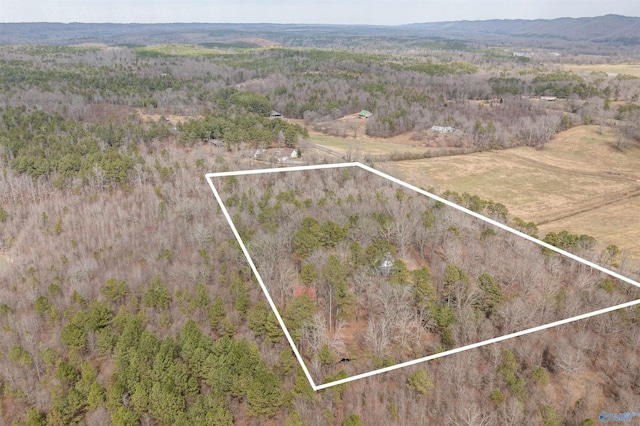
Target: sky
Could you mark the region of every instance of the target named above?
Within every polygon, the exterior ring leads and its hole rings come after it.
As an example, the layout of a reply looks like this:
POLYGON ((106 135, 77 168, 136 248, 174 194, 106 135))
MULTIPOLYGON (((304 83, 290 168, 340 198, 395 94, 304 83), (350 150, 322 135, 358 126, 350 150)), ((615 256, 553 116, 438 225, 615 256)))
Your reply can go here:
POLYGON ((614 14, 630 16, 640 16, 640 0, 382 0, 0 0, 0 22, 17 22, 160 23, 189 22, 212 23, 246 23, 357 24, 392 25, 425 22, 500 19, 549 19, 561 17, 587 17, 614 14))

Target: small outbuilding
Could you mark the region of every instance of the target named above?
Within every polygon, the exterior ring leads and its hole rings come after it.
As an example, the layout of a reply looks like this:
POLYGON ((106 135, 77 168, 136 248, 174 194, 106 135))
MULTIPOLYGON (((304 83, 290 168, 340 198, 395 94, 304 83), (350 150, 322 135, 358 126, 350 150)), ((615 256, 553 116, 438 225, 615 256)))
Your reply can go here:
POLYGON ((367 119, 371 117, 372 113, 370 111, 366 110, 362 110, 358 115, 359 118, 367 119))
POLYGON ((449 126, 445 127, 441 126, 432 126, 431 130, 442 134, 446 134, 453 133, 454 129, 453 128, 449 126))
POLYGON ((269 115, 269 118, 281 118, 283 117, 282 114, 276 111, 272 110, 269 115))

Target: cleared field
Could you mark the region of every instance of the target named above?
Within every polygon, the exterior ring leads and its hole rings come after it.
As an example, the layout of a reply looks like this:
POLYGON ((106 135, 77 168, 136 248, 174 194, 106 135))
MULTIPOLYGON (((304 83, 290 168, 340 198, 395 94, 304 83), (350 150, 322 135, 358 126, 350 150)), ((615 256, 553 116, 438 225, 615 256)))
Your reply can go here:
POLYGON ((321 134, 315 133, 310 133, 309 140, 313 143, 335 151, 344 155, 350 148, 353 153, 378 155, 390 154, 396 152, 404 152, 413 154, 426 153, 430 148, 409 145, 391 140, 367 138, 349 139, 321 134))
POLYGON ((575 233, 587 233, 602 242, 609 242, 615 244, 637 262, 640 262, 640 219, 638 219, 640 210, 640 197, 636 196, 619 202, 539 226, 541 233, 566 229, 575 233))
POLYGON ((384 165, 386 171, 421 187, 433 186, 440 190, 449 189, 473 194, 505 204, 513 215, 540 224, 543 232, 564 230, 596 236, 604 244, 616 244, 640 260, 640 216, 637 212, 640 205, 640 148, 636 145, 622 152, 615 148, 615 135, 611 133, 599 134, 597 126, 581 126, 561 133, 541 151, 525 147, 502 151, 477 153, 467 155, 398 162, 384 165))
POLYGON ((516 155, 525 149, 519 148, 511 151, 478 153, 461 156, 399 162, 392 164, 408 181, 421 186, 433 186, 441 190, 449 189, 460 192, 465 192, 505 204, 513 214, 529 221, 540 222, 549 220, 556 216, 562 216, 573 211, 582 211, 585 205, 595 199, 600 200, 611 195, 623 194, 635 188, 633 183, 591 175, 579 175, 572 171, 550 170, 516 155))
POLYGON ((640 64, 594 64, 592 65, 564 65, 564 69, 571 70, 577 72, 602 72, 609 73, 633 75, 633 76, 640 77, 640 64))
MULTIPOLYGON (((426 147, 423 141, 412 140, 413 132, 407 133, 388 138, 379 138, 368 136, 366 132, 366 120, 360 119, 356 113, 341 118, 332 123, 335 129, 339 129, 350 137, 331 136, 317 131, 309 130, 311 142, 343 155, 350 151, 354 159, 361 159, 364 155, 379 156, 401 153, 416 155, 428 152, 437 152, 443 150, 443 148, 426 147)), ((302 120, 287 120, 303 125, 302 120)))
POLYGON ((506 151, 525 157, 531 160, 540 162, 549 167, 555 167, 565 170, 572 170, 581 174, 597 174, 606 177, 627 178, 637 182, 640 178, 640 146, 634 145, 621 151, 616 148, 617 141, 615 133, 609 129, 605 130, 604 134, 600 134, 598 126, 580 126, 558 134, 542 151, 527 149, 506 151))
POLYGON ((158 45, 135 48, 137 54, 143 57, 194 57, 214 57, 224 55, 228 55, 230 54, 221 50, 212 49, 186 44, 164 44, 158 45))

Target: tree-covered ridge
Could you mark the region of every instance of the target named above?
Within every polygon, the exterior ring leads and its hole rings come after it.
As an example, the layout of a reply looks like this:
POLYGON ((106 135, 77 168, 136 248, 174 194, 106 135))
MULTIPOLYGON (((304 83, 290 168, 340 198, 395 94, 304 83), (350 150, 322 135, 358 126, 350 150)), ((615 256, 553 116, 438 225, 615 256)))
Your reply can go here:
POLYGON ((2 81, 1 91, 5 93, 11 93, 17 90, 26 90, 35 87, 45 92, 60 91, 66 94, 80 95, 89 101, 103 99, 113 102, 117 99, 128 98, 151 98, 156 93, 172 89, 178 90, 185 86, 185 81, 173 78, 168 75, 143 75, 133 67, 117 66, 93 66, 82 64, 71 64, 43 65, 33 61, 3 60, 0 63, 0 70, 5 77, 2 81))
POLYGON ((248 49, 221 51, 186 45, 162 45, 146 47, 120 47, 58 50, 54 47, 42 46, 40 55, 33 54, 34 46, 24 51, 8 47, 0 48, 0 70, 6 77, 0 84, 0 90, 9 100, 23 92, 40 93, 49 100, 50 108, 61 111, 65 109, 81 116, 87 104, 100 103, 178 111, 194 116, 208 112, 227 112, 230 100, 238 105, 251 102, 246 110, 268 115, 271 108, 290 118, 302 119, 318 129, 335 132, 328 123, 364 108, 374 113, 367 122, 366 131, 371 137, 389 137, 413 131, 417 141, 426 139, 432 126, 450 126, 460 132, 447 143, 455 147, 468 145, 479 148, 524 145, 542 146, 556 132, 579 123, 593 123, 607 118, 607 102, 633 103, 638 94, 633 81, 598 75, 585 77, 550 66, 522 63, 510 55, 487 56, 485 51, 464 50, 458 57, 441 50, 375 53, 366 51, 290 48, 248 49), (523 100, 533 96, 553 96, 570 100, 562 115, 537 104, 523 100), (491 108, 472 109, 469 101, 494 101, 491 108), (248 94, 229 99, 226 88, 248 94), (262 104, 246 99, 241 97, 262 96, 262 104), (487 130, 478 137, 476 120, 487 130))
MULTIPOLYGON (((413 193, 358 168, 350 168, 231 177, 217 180, 234 221, 252 232, 240 234, 292 336, 316 381, 325 381, 343 368, 350 376, 551 322, 615 304, 615 285, 603 284, 604 274, 587 266, 578 264, 522 238, 421 195, 413 193)), ((471 210, 514 226, 531 235, 538 235, 535 225, 510 216, 505 206, 474 196, 447 191, 441 195, 471 210)), ((575 235, 565 232, 548 234, 543 240, 562 249, 591 256, 596 243, 592 237, 575 235)), ((616 248, 612 247, 598 256, 601 262, 615 265, 616 248)), ((267 320, 264 312, 257 317, 267 320)))
POLYGON ((356 51, 367 50, 397 50, 412 46, 453 51, 462 51, 478 46, 498 46, 521 45, 524 38, 531 45, 545 49, 566 50, 573 54, 582 53, 594 54, 629 53, 638 41, 637 18, 617 15, 608 15, 599 17, 526 20, 499 20, 444 22, 430 22, 396 26, 370 25, 267 24, 175 23, 147 24, 88 24, 24 23, 4 25, 2 42, 8 44, 24 44, 43 43, 63 51, 56 45, 71 45, 67 49, 92 49, 93 45, 78 45, 78 43, 103 43, 136 46, 176 43, 239 47, 281 44, 287 46, 342 48, 356 51))

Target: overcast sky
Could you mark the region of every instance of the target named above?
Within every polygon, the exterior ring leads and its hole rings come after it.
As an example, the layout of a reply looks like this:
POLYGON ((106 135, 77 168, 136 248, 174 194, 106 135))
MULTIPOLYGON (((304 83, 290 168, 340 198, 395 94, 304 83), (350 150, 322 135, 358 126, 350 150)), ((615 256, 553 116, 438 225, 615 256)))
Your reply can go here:
POLYGON ((586 17, 613 14, 640 16, 640 0, 383 0, 0 0, 0 22, 73 22, 156 23, 179 22, 236 23, 316 23, 393 25, 398 24, 457 20, 524 19, 570 17, 586 17))

